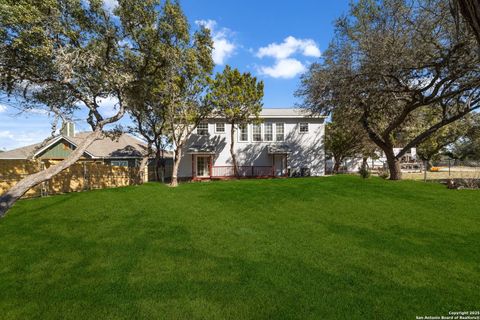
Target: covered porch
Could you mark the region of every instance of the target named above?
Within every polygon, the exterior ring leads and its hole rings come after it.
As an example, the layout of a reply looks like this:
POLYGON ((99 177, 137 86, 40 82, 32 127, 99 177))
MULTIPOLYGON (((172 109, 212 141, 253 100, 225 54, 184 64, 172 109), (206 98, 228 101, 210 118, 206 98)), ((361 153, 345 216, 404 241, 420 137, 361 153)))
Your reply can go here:
POLYGON ((204 146, 200 147, 190 147, 186 153, 191 155, 192 177, 192 181, 197 181, 213 179, 246 178, 260 178, 283 177, 288 177, 289 172, 288 167, 288 156, 290 152, 287 146, 267 146, 267 154, 270 160, 271 165, 254 166, 256 165, 246 166, 242 165, 237 167, 239 175, 235 175, 233 165, 219 166, 214 166, 214 162, 215 150, 214 146, 204 146))
POLYGON ((290 152, 291 154, 289 147, 285 145, 272 145, 267 147, 267 154, 271 157, 272 161, 272 175, 275 177, 288 177, 289 173, 288 166, 288 159, 290 152))
POLYGON ((213 161, 215 153, 215 149, 213 146, 209 146, 195 147, 195 146, 188 149, 187 154, 191 154, 192 164, 192 180, 204 180, 211 179, 213 174, 213 161))

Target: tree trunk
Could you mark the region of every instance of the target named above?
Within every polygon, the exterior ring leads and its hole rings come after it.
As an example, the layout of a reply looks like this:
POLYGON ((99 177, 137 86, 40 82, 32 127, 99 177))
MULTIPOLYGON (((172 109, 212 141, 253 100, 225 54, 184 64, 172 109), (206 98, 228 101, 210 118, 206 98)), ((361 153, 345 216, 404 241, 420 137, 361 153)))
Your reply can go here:
POLYGON ((174 160, 172 172, 172 176, 170 184, 171 187, 177 187, 178 185, 178 171, 181 158, 182 154, 182 148, 183 147, 179 146, 175 149, 174 154, 174 160))
POLYGON ((139 167, 138 176, 138 183, 141 184, 148 181, 148 174, 146 177, 145 172, 145 167, 147 166, 149 157, 148 155, 147 155, 143 157, 139 167))
POLYGON ((155 155, 155 177, 157 181, 162 181, 162 177, 160 175, 160 163, 161 159, 160 154, 160 150, 157 150, 156 154, 155 155))
POLYGON ((480 45, 480 3, 476 0, 456 0, 458 6, 462 15, 469 25, 470 25, 479 45, 480 45))
POLYGON ((342 160, 340 159, 334 158, 334 162, 333 171, 332 173, 334 174, 338 174, 342 163, 342 160))
POLYGON ((67 158, 61 162, 48 168, 48 169, 32 174, 24 178, 3 194, 0 197, 0 218, 2 218, 13 205, 19 199, 30 189, 51 178, 72 165, 79 159, 80 159, 88 147, 101 136, 102 132, 99 128, 87 136, 67 158))
POLYGON ((362 168, 366 169, 370 169, 368 167, 368 159, 367 157, 363 157, 362 160, 362 168))
POLYGON ((428 171, 431 170, 432 166, 433 168, 433 163, 431 159, 427 159, 427 169, 428 171))
POLYGON ((402 176, 400 161, 394 154, 393 150, 391 149, 389 150, 384 150, 387 159, 387 163, 389 170, 389 176, 390 174, 389 180, 401 180, 402 176))
POLYGON ((166 169, 166 162, 164 154, 164 150, 162 148, 161 151, 160 156, 161 178, 161 182, 164 183, 165 183, 166 169))
POLYGON ((231 132, 230 130, 231 135, 230 152, 232 159, 233 166, 234 170, 234 174, 237 178, 238 176, 238 169, 235 152, 234 148, 235 144, 234 135, 234 130, 235 124, 233 121, 231 124, 231 132))

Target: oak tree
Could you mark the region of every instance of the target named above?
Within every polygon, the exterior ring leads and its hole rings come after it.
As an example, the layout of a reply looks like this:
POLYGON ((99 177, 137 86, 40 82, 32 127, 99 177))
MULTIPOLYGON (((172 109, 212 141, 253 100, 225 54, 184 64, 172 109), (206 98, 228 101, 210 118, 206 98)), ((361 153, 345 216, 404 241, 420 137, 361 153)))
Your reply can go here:
POLYGON ((361 0, 352 4, 348 15, 337 20, 335 37, 320 63, 313 64, 302 79, 302 84, 297 94, 302 97, 304 107, 316 112, 328 114, 338 108, 347 108, 351 114, 357 116, 372 141, 385 152, 391 180, 401 179, 400 158, 412 148, 420 144, 441 128, 480 108, 480 70, 476 40, 464 24, 458 24, 451 14, 448 2, 443 0, 381 0, 377 1, 361 0), (412 117, 421 109, 438 115, 439 119, 400 146, 395 139, 399 136, 404 136, 412 117), (396 154, 393 147, 402 147, 396 154))
POLYGON ((234 171, 234 175, 238 177, 238 165, 236 160, 235 147, 235 129, 248 124, 260 120, 258 118, 263 106, 262 101, 264 84, 249 73, 242 73, 237 69, 233 69, 227 65, 222 73, 217 73, 216 77, 211 83, 211 88, 208 94, 207 98, 215 110, 215 114, 226 120, 230 125, 230 150, 234 171))
POLYGON ((102 1, 54 0, 37 1, 31 0, 20 1, 4 0, 0 2, 0 92, 21 100, 20 108, 26 109, 34 107, 46 108, 50 112, 67 117, 77 110, 86 115, 85 120, 90 126, 92 131, 65 160, 43 171, 27 176, 3 194, 0 198, 0 218, 29 189, 51 178, 77 161, 92 142, 101 137, 104 127, 119 120, 124 114, 126 107, 124 103, 125 89, 131 80, 131 74, 126 71, 123 64, 124 58, 121 48, 121 27, 114 20, 111 13, 104 8, 102 1), (117 113, 108 117, 101 114, 100 103, 101 98, 117 99, 117 113))

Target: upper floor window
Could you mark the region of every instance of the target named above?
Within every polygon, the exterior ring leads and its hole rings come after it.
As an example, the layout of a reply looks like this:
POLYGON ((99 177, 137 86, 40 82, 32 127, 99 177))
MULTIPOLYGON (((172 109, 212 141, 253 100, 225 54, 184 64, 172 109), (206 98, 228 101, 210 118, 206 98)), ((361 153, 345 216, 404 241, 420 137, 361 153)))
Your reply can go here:
POLYGON ((225 123, 216 123, 215 128, 216 133, 225 133, 225 123))
POLYGON ((308 133, 309 131, 309 127, 308 123, 299 123, 299 132, 302 133, 308 133))
POLYGON ((261 124, 253 124, 252 127, 252 139, 254 142, 258 142, 262 141, 262 130, 261 124))
POLYGON ((267 141, 273 141, 273 124, 271 123, 265 123, 264 126, 264 140, 267 141))
POLYGON ((198 135, 202 135, 204 136, 208 135, 208 123, 205 123, 201 122, 203 123, 199 123, 197 127, 197 133, 198 135))
POLYGON ((243 142, 247 142, 248 140, 248 126, 244 124, 239 126, 239 141, 243 142))
POLYGON ((275 128, 276 126, 276 141, 284 141, 284 123, 276 123, 275 128))

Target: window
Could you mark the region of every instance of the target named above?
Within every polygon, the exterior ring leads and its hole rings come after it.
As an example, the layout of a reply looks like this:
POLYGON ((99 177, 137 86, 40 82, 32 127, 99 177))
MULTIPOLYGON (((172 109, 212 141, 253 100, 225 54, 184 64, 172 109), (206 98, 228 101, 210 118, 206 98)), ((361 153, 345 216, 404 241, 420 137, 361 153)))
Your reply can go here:
POLYGON ((264 126, 264 140, 267 141, 273 141, 273 124, 271 123, 265 123, 264 126))
POLYGON ((199 123, 197 127, 197 133, 198 135, 202 135, 204 136, 208 135, 208 123, 199 123))
POLYGON ((276 123, 276 141, 284 141, 284 124, 282 123, 276 123))
POLYGON ((299 129, 300 133, 307 133, 309 132, 309 128, 308 123, 300 123, 299 125, 299 129))
POLYGON ((114 160, 116 161, 111 161, 111 166, 117 166, 128 167, 129 165, 128 161, 124 160, 114 160))
POLYGON ((239 128, 240 132, 239 133, 239 141, 243 142, 247 142, 248 140, 248 126, 246 125, 240 125, 239 128))
POLYGON ((216 123, 215 129, 216 133, 225 133, 225 123, 216 123))
POLYGON ((253 124, 252 127, 252 139, 254 142, 258 142, 262 141, 262 135, 261 124, 253 124))

